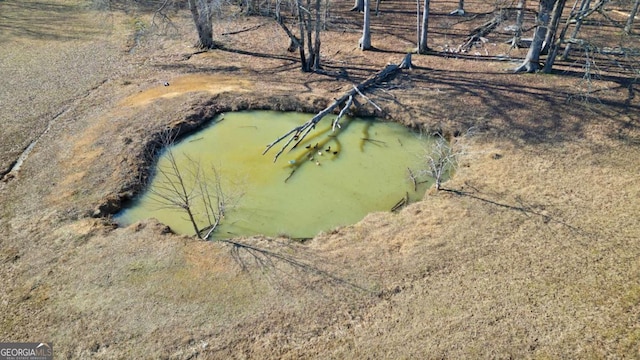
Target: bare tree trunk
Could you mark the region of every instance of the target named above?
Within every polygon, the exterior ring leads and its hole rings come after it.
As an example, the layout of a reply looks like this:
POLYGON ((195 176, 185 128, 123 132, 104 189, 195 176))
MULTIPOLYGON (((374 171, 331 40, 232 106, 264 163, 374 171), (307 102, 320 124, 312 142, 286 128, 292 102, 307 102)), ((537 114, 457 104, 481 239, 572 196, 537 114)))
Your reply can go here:
POLYGON ((464 0, 459 0, 459 4, 457 9, 449 13, 449 15, 456 15, 461 16, 465 14, 464 7, 464 0))
POLYGON ((355 0, 354 6, 349 10, 351 11, 355 11, 360 12, 364 11, 365 4, 365 0, 355 0))
MULTIPOLYGON (((549 52, 543 70, 544 73, 550 73, 552 69, 554 63, 560 46, 564 42, 565 36, 571 22, 572 16, 568 17, 565 25, 558 36, 553 40, 553 42, 549 48, 549 52)), ((564 6, 564 3, 566 0, 557 0, 563 3, 556 6, 564 6)), ((570 14, 574 14, 576 3, 574 3, 574 6, 570 14)), ((554 34, 555 32, 558 30, 554 30, 554 34)))
POLYGON ((189 0, 189 6, 197 31, 199 39, 196 45, 196 47, 203 49, 210 49, 215 48, 215 44, 213 40, 212 19, 212 13, 211 4, 206 0, 189 0))
POLYGON ((327 23, 328 23, 327 19, 331 19, 331 15, 330 0, 325 0, 324 10, 323 12, 324 16, 323 19, 323 23, 322 30, 327 30, 327 23))
POLYGON ((278 0, 275 11, 275 17, 276 21, 285 32, 290 40, 289 46, 286 51, 293 52, 300 47, 300 41, 286 25, 281 15, 280 7, 281 3, 281 0, 278 0))
POLYGON ((307 59, 305 53, 305 15, 301 2, 303 0, 297 0, 296 2, 299 21, 300 41, 299 51, 300 55, 301 64, 301 68, 303 72, 308 72, 311 70, 308 66, 307 59))
POLYGON ((313 40, 313 36, 311 14, 309 9, 311 8, 311 0, 307 0, 305 15, 305 28, 307 39, 306 38, 307 48, 307 61, 306 68, 310 71, 312 68, 312 66, 315 62, 315 54, 313 40))
POLYGON ((540 0, 539 12, 537 18, 537 25, 532 42, 524 62, 513 71, 516 72, 528 72, 530 73, 538 71, 540 67, 539 61, 544 41, 549 23, 550 13, 555 2, 554 0, 540 0))
POLYGON ((423 13, 418 48, 418 54, 426 54, 429 49, 427 44, 428 36, 428 22, 429 14, 430 0, 424 0, 423 7, 423 13))
POLYGON ((311 0, 307 0, 304 7, 301 0, 296 0, 295 5, 298 21, 298 25, 299 37, 295 35, 286 25, 280 14, 280 7, 276 5, 276 21, 286 33, 290 40, 289 51, 293 51, 297 48, 299 52, 301 67, 302 72, 308 72, 320 70, 321 66, 320 48, 321 48, 320 32, 322 25, 322 0, 315 0, 314 8, 310 8, 312 4, 311 0))
POLYGON ((561 16, 563 12, 565 6, 566 0, 556 0, 547 32, 545 37, 545 41, 544 41, 542 53, 548 52, 549 48, 554 41, 561 16))
POLYGON ((379 8, 381 0, 376 0, 376 4, 375 13, 377 17, 379 14, 379 8))
POLYGON ((420 0, 416 0, 416 45, 418 46, 420 42, 420 0))
POLYGON ((630 13, 629 17, 625 26, 624 30, 626 34, 632 34, 633 30, 633 23, 637 13, 640 6, 640 0, 636 0, 630 13))
MULTIPOLYGON (((590 6, 591 0, 582 0, 578 14, 575 16, 576 20, 576 24, 574 30, 571 35, 571 39, 575 39, 581 28, 583 21, 584 15, 590 6)), ((572 44, 568 42, 563 53, 562 59, 566 61, 568 59, 568 55, 572 44)))
POLYGON ((321 17, 321 0, 316 0, 316 4, 315 11, 316 9, 315 20, 315 29, 314 50, 313 48, 314 58, 313 67, 314 71, 320 70, 320 39, 321 17))
POLYGON ((243 0, 240 2, 240 6, 244 15, 253 15, 257 13, 253 5, 254 5, 252 0, 243 0))
POLYGON ((359 48, 364 51, 371 49, 370 23, 370 0, 364 0, 364 13, 363 30, 363 34, 359 42, 359 48))
POLYGON ((522 30, 524 21, 524 17, 526 4, 526 0, 519 0, 517 5, 518 9, 516 20, 514 36, 512 40, 511 48, 515 48, 519 47, 522 35, 522 30))

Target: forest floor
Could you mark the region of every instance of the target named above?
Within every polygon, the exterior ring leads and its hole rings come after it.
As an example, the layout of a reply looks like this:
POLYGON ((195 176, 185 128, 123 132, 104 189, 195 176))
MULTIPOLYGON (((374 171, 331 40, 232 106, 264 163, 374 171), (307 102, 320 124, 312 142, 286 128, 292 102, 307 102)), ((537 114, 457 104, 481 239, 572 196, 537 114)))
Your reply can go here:
MULTIPOLYGON (((302 243, 285 238, 234 238, 235 243, 206 242, 173 233, 164 225, 149 219, 121 229, 110 217, 143 187, 148 165, 145 155, 156 136, 168 127, 193 130, 219 112, 246 109, 319 111, 354 85, 391 63, 398 63, 415 45, 415 8, 394 0, 382 2, 380 16, 373 16, 372 40, 375 51, 361 52, 357 47, 361 14, 349 12, 350 2, 333 3, 322 44, 323 73, 302 74, 295 53, 286 52, 287 38, 272 18, 242 16, 229 10, 216 22, 214 35, 223 47, 201 54, 194 49, 195 33, 187 9, 169 13, 171 25, 144 8, 99 9, 78 0, 40 1, 0 1, 0 104, 0 278, 0 341, 52 341, 57 358, 636 358, 640 357, 640 107, 638 57, 597 54, 577 48, 568 61, 559 61, 553 74, 512 74, 527 49, 509 49, 507 23, 464 54, 454 52, 473 28, 493 18, 493 2, 468 1, 465 17, 448 16, 458 1, 433 2, 430 27, 431 55, 413 55, 414 66, 368 94, 385 111, 382 115, 365 103, 359 114, 376 115, 423 131, 445 133, 466 149, 454 177, 444 184, 446 191, 429 190, 423 200, 394 213, 374 213, 355 224, 328 231, 302 243), (29 144, 32 149, 19 168, 9 171, 29 144)), ((585 26, 583 36, 610 49, 640 48, 639 35, 625 36, 617 26, 624 20, 625 6, 611 2, 607 11, 585 26)))

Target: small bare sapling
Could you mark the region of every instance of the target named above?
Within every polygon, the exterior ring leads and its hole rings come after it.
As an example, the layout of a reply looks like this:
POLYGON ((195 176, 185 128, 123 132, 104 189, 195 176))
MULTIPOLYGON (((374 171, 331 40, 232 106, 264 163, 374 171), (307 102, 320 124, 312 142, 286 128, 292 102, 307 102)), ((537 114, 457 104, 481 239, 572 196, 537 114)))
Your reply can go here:
MULTIPOLYGON (((436 190, 441 190, 442 184, 456 167, 459 159, 465 152, 464 146, 461 143, 461 138, 455 138, 450 141, 440 134, 438 134, 434 142, 429 148, 425 150, 424 157, 425 168, 414 172, 409 170, 409 176, 414 184, 422 182, 418 179, 426 176, 432 178, 435 182, 435 186, 436 190)), ((467 134, 469 136, 470 130, 467 134)))
POLYGON ((232 193, 223 188, 223 180, 218 169, 214 166, 207 170, 201 166, 200 162, 188 157, 180 161, 175 155, 171 147, 174 142, 174 138, 167 134, 163 134, 161 138, 161 146, 165 149, 165 153, 156 170, 154 186, 150 188, 151 197, 158 203, 161 208, 170 208, 183 212, 192 226, 196 236, 204 240, 209 239, 224 218, 226 213, 234 207, 241 195, 232 193))

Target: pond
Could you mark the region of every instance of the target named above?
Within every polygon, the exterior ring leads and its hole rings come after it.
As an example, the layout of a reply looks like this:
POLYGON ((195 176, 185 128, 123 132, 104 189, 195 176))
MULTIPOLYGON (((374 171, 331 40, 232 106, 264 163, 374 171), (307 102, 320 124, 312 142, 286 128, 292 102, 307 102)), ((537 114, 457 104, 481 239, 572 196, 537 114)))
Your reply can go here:
MULTIPOLYGON (((265 111, 249 111, 221 114, 206 128, 181 140, 160 156, 155 173, 147 191, 115 217, 121 225, 127 225, 142 219, 156 218, 177 233, 193 235, 196 231, 180 202, 186 199, 194 204, 207 192, 212 200, 209 209, 216 210, 224 202, 225 213, 212 237, 223 238, 261 234, 269 236, 288 236, 294 238, 307 238, 336 227, 356 223, 370 212, 389 211, 399 203, 420 200, 432 181, 423 181, 416 186, 409 176, 409 168, 415 173, 425 168, 424 159, 426 150, 433 140, 413 132, 399 124, 370 119, 346 119, 341 122, 342 127, 333 132, 330 119, 323 120, 296 149, 285 151, 274 164, 274 156, 280 147, 276 146, 263 156, 264 147, 286 132, 310 119, 314 115, 265 111), (179 197, 181 183, 185 183, 184 197, 179 197), (207 190, 202 186, 202 182, 214 183, 207 190), (224 201, 217 199, 216 194, 225 194, 224 201), (176 169, 181 176, 176 178, 176 169)), ((206 216, 206 206, 193 205, 195 216, 206 216)), ((198 222, 208 224, 206 219, 200 218, 198 222)))

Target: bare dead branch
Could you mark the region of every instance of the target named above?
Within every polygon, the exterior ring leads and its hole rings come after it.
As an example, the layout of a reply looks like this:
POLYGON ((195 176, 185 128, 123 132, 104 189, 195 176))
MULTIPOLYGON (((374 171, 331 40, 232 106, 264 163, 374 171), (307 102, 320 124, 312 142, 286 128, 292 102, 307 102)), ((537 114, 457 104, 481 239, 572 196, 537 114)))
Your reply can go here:
MULTIPOLYGON (((363 93, 368 89, 383 82, 403 69, 400 65, 390 64, 383 69, 351 89, 324 109, 316 114, 313 118, 303 124, 292 129, 269 144, 266 147, 262 154, 266 154, 273 147, 285 139, 288 139, 276 154, 273 161, 277 161, 278 157, 293 143, 292 149, 296 147, 304 140, 311 130, 315 129, 316 124, 322 120, 327 115, 333 112, 338 108, 343 107, 339 112, 337 121, 353 103, 355 94, 359 94, 366 98, 363 93)), ((336 119, 334 121, 334 131, 337 124, 336 119)), ((383 111, 378 106, 374 104, 379 111, 383 111)))
POLYGON ((356 92, 366 100, 380 112, 382 112, 382 109, 374 102, 365 95, 355 86, 353 86, 356 92))
POLYGON ((339 128, 341 127, 339 123, 340 120, 344 115, 348 109, 349 109, 353 102, 353 97, 349 97, 346 104, 335 119, 332 124, 332 131, 335 131, 336 127, 339 128))
POLYGON ((295 36, 292 32, 286 25, 284 22, 279 10, 279 1, 278 3, 278 9, 276 12, 275 17, 276 21, 281 28, 285 31, 290 40, 290 44, 288 48, 289 53, 294 51, 302 46, 302 44, 299 38, 295 36))

